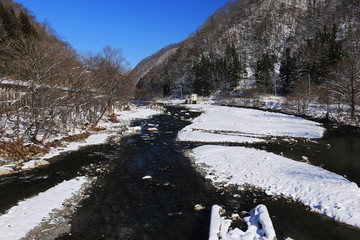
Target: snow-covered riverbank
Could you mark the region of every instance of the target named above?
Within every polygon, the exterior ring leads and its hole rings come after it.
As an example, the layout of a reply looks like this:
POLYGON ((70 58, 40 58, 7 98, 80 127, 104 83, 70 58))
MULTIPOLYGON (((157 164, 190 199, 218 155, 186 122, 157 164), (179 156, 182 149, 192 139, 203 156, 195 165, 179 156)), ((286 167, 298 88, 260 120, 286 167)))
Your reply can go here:
MULTIPOLYGON (((102 144, 106 142, 108 138, 114 135, 118 134, 118 132, 122 130, 126 130, 129 126, 130 122, 136 119, 148 118, 149 117, 156 114, 160 114, 162 111, 160 107, 156 109, 147 107, 140 107, 132 106, 131 110, 127 111, 115 111, 115 116, 116 114, 118 123, 113 123, 109 121, 105 121, 103 120, 99 122, 98 127, 105 130, 97 132, 91 132, 90 136, 85 139, 81 141, 63 142, 63 146, 50 148, 50 151, 45 155, 29 161, 19 164, 21 165, 13 163, 0 166, 0 175, 5 175, 15 173, 20 170, 20 171, 25 170, 25 171, 30 170, 34 168, 42 166, 47 165, 51 162, 51 158, 59 155, 65 152, 75 151, 82 147, 91 145, 102 144)), ((47 141, 52 141, 56 139, 60 139, 65 136, 57 136, 57 138, 49 139, 47 141)), ((77 132, 81 132, 80 128, 77 132)))
MULTIPOLYGON (((263 189, 268 195, 282 195, 300 201, 315 211, 343 222, 360 227, 360 187, 341 176, 318 167, 296 161, 264 151, 248 148, 207 145, 193 149, 192 155, 196 164, 206 172, 209 179, 215 183, 223 185, 234 184, 242 185, 247 184, 263 189)), ((318 123, 295 117, 282 114, 246 109, 205 105, 195 107, 205 112, 179 133, 178 138, 183 141, 213 142, 254 142, 265 137, 276 137, 321 138, 324 130, 318 123), (239 137, 246 140, 242 141, 239 137)))
POLYGON ((338 220, 355 226, 360 227, 360 189, 355 183, 351 182, 339 175, 332 173, 321 168, 304 163, 295 161, 264 151, 242 147, 227 147, 221 146, 207 145, 193 149, 193 155, 196 163, 203 167, 207 174, 206 178, 210 179, 215 183, 236 184, 240 185, 249 184, 265 190, 268 195, 283 195, 299 201, 310 207, 315 211, 338 220))
POLYGON ((315 122, 292 116, 278 113, 273 113, 257 110, 236 108, 220 106, 204 105, 199 105, 194 108, 204 111, 204 114, 194 120, 192 124, 182 129, 178 136, 179 140, 184 141, 215 142, 256 142, 261 141, 267 137, 291 137, 314 138, 322 138, 325 129, 315 122))
POLYGON ((25 237, 26 233, 41 223, 41 222, 50 217, 50 214, 56 210, 63 208, 62 204, 66 200, 70 198, 80 190, 83 184, 87 182, 87 177, 80 177, 67 181, 65 181, 46 191, 24 201, 19 202, 17 206, 12 207, 7 213, 0 216, 0 239, 15 240, 25 237))
POLYGON ((42 159, 47 160, 53 157, 58 155, 63 152, 73 151, 77 150, 81 147, 92 145, 101 144, 105 143, 108 138, 117 134, 119 130, 124 129, 128 129, 131 122, 136 119, 144 119, 149 117, 153 115, 162 113, 161 109, 155 109, 147 107, 133 107, 128 111, 115 111, 117 118, 118 123, 112 123, 108 121, 100 121, 97 127, 105 129, 105 130, 95 133, 91 134, 88 138, 81 142, 72 142, 68 143, 66 147, 60 148, 54 148, 48 153, 41 158, 42 159))
MULTIPOLYGON (((54 213, 64 211, 64 204, 70 202, 74 207, 83 196, 78 194, 86 187, 90 185, 92 180, 83 176, 81 176, 71 180, 63 182, 37 195, 23 201, 19 201, 17 205, 9 209, 4 214, 0 216, 0 239, 19 239, 25 236, 28 232, 46 221, 52 226, 57 226, 52 218, 54 213), (77 196, 74 201, 74 196, 77 196)), ((162 112, 162 108, 154 109, 146 107, 133 107, 131 111, 126 111, 116 112, 118 123, 113 123, 106 121, 100 122, 99 127, 106 129, 94 133, 84 140, 80 142, 69 142, 66 146, 59 148, 52 148, 50 152, 37 160, 32 160, 23 165, 30 169, 36 167, 36 163, 40 161, 51 161, 51 158, 64 152, 75 151, 82 147, 91 145, 102 144, 106 142, 111 136, 119 136, 119 130, 124 134, 129 134, 133 131, 130 125, 131 121, 137 119, 143 119, 162 112)), ((40 232, 42 231, 40 226, 40 232)))

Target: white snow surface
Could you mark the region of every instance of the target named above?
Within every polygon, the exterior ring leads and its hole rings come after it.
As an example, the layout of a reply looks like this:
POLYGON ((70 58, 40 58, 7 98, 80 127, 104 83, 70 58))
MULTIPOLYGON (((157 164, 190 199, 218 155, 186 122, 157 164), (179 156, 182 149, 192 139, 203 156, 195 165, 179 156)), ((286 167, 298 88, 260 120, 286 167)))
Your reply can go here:
POLYGON ((189 125, 180 131, 178 138, 181 141, 193 141, 214 142, 254 142, 263 141, 263 137, 277 136, 286 137, 317 138, 322 138, 325 129, 318 123, 297 117, 278 113, 273 113, 259 110, 209 105, 203 105, 201 106, 194 106, 205 112, 189 125))
POLYGON ((211 214, 211 218, 209 232, 209 240, 217 240, 219 239, 219 235, 221 228, 221 214, 220 216, 221 207, 217 205, 213 205, 215 206, 212 206, 211 214))
POLYGON ((231 147, 207 145, 193 149, 193 155, 196 162, 201 167, 205 168, 207 174, 206 178, 210 179, 215 183, 238 184, 249 184, 264 189, 268 195, 283 195, 299 201, 310 207, 314 210, 318 212, 342 222, 358 227, 360 227, 360 188, 354 183, 337 174, 325 170, 319 167, 300 162, 295 161, 265 151, 242 147, 231 147))
POLYGON ((223 133, 223 134, 207 132, 200 130, 188 129, 184 129, 178 133, 178 139, 182 141, 201 142, 213 143, 216 142, 242 143, 251 143, 260 142, 264 141, 264 139, 246 136, 234 133, 223 133))
POLYGON ((41 193, 34 197, 20 202, 15 206, 9 209, 7 213, 0 216, 0 239, 15 240, 24 237, 26 233, 41 223, 43 219, 48 217, 55 209, 62 209, 62 203, 67 199, 72 197, 74 193, 80 190, 81 186, 87 181, 87 177, 78 177, 69 181, 65 181, 46 191, 41 193))
POLYGON ((232 221, 221 216, 220 212, 223 211, 221 207, 217 205, 212 206, 210 227, 209 236, 209 240, 256 240, 272 240, 276 239, 275 231, 266 206, 261 204, 256 207, 249 212, 250 216, 244 219, 248 226, 248 228, 245 232, 237 228, 229 230, 232 221))
POLYGON ((69 142, 65 148, 54 148, 48 153, 44 155, 41 159, 49 159, 53 157, 58 155, 63 152, 73 151, 77 150, 81 147, 98 144, 105 143, 107 139, 111 134, 110 132, 101 132, 103 133, 98 133, 90 135, 87 139, 81 142, 69 142))
POLYGON ((159 110, 154 109, 147 107, 131 107, 133 108, 129 111, 120 111, 114 112, 119 115, 118 118, 121 121, 130 121, 136 119, 148 118, 149 117, 153 115, 159 114, 162 112, 159 110))

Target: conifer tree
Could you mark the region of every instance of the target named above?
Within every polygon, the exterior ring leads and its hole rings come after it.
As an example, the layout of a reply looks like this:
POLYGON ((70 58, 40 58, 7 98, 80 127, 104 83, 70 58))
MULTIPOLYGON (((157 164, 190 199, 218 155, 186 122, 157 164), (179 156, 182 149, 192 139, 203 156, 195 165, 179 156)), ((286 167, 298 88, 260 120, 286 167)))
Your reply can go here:
POLYGON ((193 88, 194 92, 203 96, 207 96, 210 95, 211 90, 210 79, 211 64, 209 58, 203 55, 202 55, 200 60, 199 62, 195 62, 193 66, 194 75, 193 88))
POLYGON ((257 62, 255 76, 257 80, 257 86, 264 89, 264 91, 268 92, 272 92, 273 88, 275 87, 272 81, 273 74, 274 70, 275 56, 265 52, 257 62))
POLYGON ((20 14, 19 18, 19 22, 21 27, 22 34, 26 37, 37 37, 38 35, 36 31, 30 22, 28 15, 21 11, 20 14))
POLYGON ((5 11, 6 11, 2 3, 0 1, 0 43, 4 42, 6 37, 6 33, 3 22, 4 22, 5 11))
POLYGON ((284 94, 286 94, 290 93, 293 89, 297 80, 298 80, 298 71, 297 60, 295 55, 291 53, 291 49, 287 48, 280 64, 280 77, 282 84, 282 89, 284 94))
POLYGON ((301 72, 299 73, 308 75, 311 82, 318 84, 322 83, 329 73, 330 69, 334 65, 338 62, 344 59, 345 55, 342 46, 342 42, 336 38, 337 30, 336 24, 334 24, 330 32, 325 24, 323 30, 317 33, 313 39, 308 39, 304 45, 298 49, 300 64, 299 70, 301 72))
POLYGON ((241 63, 239 57, 237 53, 234 45, 230 46, 227 46, 227 51, 226 49, 227 55, 227 60, 229 64, 230 71, 230 75, 228 79, 227 80, 227 84, 230 90, 232 90, 238 86, 241 79, 242 70, 241 63))
POLYGON ((10 8, 4 8, 4 10, 2 18, 2 23, 6 32, 8 37, 14 39, 18 37, 19 35, 20 24, 15 12, 14 9, 10 8))

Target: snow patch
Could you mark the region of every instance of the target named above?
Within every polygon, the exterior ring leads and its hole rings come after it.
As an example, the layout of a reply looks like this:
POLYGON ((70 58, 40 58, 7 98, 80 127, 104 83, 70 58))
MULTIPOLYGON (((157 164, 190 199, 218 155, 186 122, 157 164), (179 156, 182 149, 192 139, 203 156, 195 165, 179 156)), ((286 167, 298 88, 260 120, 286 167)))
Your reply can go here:
POLYGON ((7 175, 14 173, 14 169, 11 167, 4 166, 0 166, 0 176, 7 175))
POLYGON ((285 136, 307 138, 322 138, 325 129, 315 122, 293 116, 278 113, 274 113, 257 110, 249 109, 207 105, 200 105, 195 107, 205 112, 202 115, 195 119, 192 124, 187 126, 181 130, 178 136, 180 141, 192 141, 215 142, 256 142, 263 141, 262 137, 279 136, 285 136))
POLYGON ((33 169, 37 167, 49 165, 49 162, 45 160, 31 160, 22 164, 24 165, 20 168, 23 170, 29 170, 33 169))
POLYGON ((148 175, 146 176, 145 176, 141 179, 144 180, 151 180, 152 178, 152 176, 148 175))
POLYGON ((192 153, 196 163, 200 166, 206 166, 207 175, 206 178, 210 179, 215 183, 240 184, 238 185, 249 184, 264 189, 268 195, 283 195, 299 201, 310 207, 313 210, 335 219, 355 226, 360 228, 360 189, 356 184, 337 174, 325 170, 319 167, 296 161, 264 151, 242 147, 231 147, 207 145, 195 148, 192 153))
POLYGON ((178 135, 178 139, 182 141, 203 142, 211 143, 214 142, 219 142, 240 143, 252 143, 265 141, 264 139, 256 138, 247 136, 231 134, 223 134, 207 132, 195 130, 190 131, 186 130, 182 131, 180 131, 178 135))
POLYGON ((209 236, 209 240, 255 240, 272 240, 276 239, 276 236, 274 228, 267 209, 265 205, 259 205, 253 209, 249 212, 250 216, 245 218, 244 219, 248 226, 248 228, 245 232, 237 228, 229 230, 232 221, 221 216, 221 212, 224 210, 220 206, 214 205, 211 212, 211 218, 209 236))
POLYGON ((12 207, 7 213, 0 216, 0 235, 2 239, 12 240, 16 240, 26 235, 26 233, 38 225, 56 209, 62 208, 62 203, 67 199, 72 197, 76 192, 80 190, 81 186, 87 181, 87 177, 80 177, 67 181, 65 181, 46 191, 41 193, 36 196, 24 201, 19 202, 17 206, 12 207))

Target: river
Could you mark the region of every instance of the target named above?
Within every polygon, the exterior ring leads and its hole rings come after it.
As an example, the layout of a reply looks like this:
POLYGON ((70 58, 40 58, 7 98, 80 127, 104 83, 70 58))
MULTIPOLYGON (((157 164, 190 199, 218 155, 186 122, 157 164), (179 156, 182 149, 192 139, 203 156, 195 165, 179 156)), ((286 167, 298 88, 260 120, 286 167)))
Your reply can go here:
MULTIPOLYGON (((181 107, 172 107, 168 106, 165 114, 153 116, 152 118, 133 122, 133 126, 142 126, 142 131, 138 134, 126 137, 108 144, 87 147, 75 152, 59 156, 59 161, 48 167, 14 176, 0 178, 0 208, 3 212, 19 200, 45 190, 58 183, 86 173, 84 166, 106 164, 109 172, 101 175, 93 188, 89 189, 90 197, 82 201, 71 222, 72 228, 71 232, 57 239, 208 239, 210 209, 213 204, 223 205, 229 212, 242 212, 250 209, 261 203, 268 207, 278 238, 290 237, 296 240, 334 239, 360 239, 360 230, 311 212, 303 205, 285 198, 268 196, 260 190, 252 189, 240 189, 236 186, 220 189, 216 189, 193 168, 190 160, 182 152, 199 144, 176 143, 177 132, 188 124, 190 120, 200 114, 181 107), (201 204, 206 210, 194 211, 195 204, 201 204), (148 131, 155 126, 159 131, 148 131)), ((359 184, 357 175, 360 157, 358 148, 349 146, 348 141, 356 145, 360 138, 356 129, 345 130, 341 127, 333 125, 328 127, 325 138, 316 142, 303 141, 290 145, 271 143, 255 147, 264 148, 276 152, 282 152, 286 156, 298 159, 304 154, 304 149, 311 150, 308 155, 311 162, 348 177, 359 184), (349 147, 355 151, 349 153, 349 147)), ((244 227, 240 222, 239 226, 244 227)))

